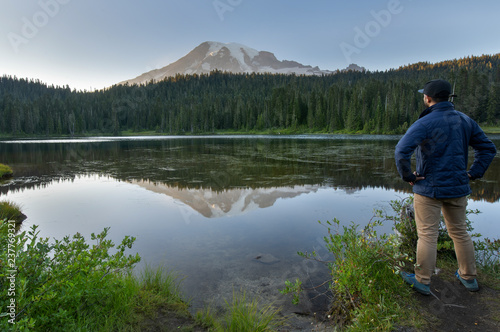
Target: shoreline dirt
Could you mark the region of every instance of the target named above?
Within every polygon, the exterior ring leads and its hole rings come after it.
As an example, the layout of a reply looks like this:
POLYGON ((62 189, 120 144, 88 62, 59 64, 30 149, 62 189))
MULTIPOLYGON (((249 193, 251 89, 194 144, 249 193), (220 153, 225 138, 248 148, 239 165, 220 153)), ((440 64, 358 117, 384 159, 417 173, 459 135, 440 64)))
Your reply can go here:
MULTIPOLYGON (((457 331, 470 331, 493 332, 500 331, 500 291, 480 284, 480 292, 468 292, 457 279, 447 275, 449 271, 432 277, 431 289, 432 295, 425 296, 415 292, 415 296, 420 306, 419 310, 427 324, 421 328, 417 328, 410 326, 399 326, 394 330, 407 332, 420 331, 442 331, 446 332, 457 331)), ((287 324, 276 331, 296 332, 301 331, 312 332, 333 331, 335 327, 325 320, 324 314, 318 309, 316 313, 308 310, 313 308, 320 309, 317 304, 308 308, 287 305, 285 301, 290 302, 290 296, 284 296, 280 303, 282 316, 287 318, 287 324)), ((155 319, 149 320, 144 331, 209 331, 204 328, 196 325, 192 316, 180 316, 172 311, 160 311, 155 319)))
POLYGON ((434 276, 431 280, 431 296, 426 296, 416 293, 419 302, 426 321, 428 322, 429 326, 426 330, 435 331, 475 331, 488 332, 500 331, 500 291, 491 288, 480 284, 480 292, 468 292, 456 278, 434 276))

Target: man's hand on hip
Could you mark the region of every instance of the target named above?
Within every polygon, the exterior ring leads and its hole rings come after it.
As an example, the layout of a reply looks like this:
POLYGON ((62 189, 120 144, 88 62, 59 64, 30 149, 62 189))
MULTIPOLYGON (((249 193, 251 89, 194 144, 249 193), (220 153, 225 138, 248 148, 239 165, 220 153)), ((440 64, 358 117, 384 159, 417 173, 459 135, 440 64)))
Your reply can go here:
POLYGON ((412 173, 416 176, 416 177, 415 181, 412 181, 408 183, 413 186, 417 182, 425 179, 425 177, 420 176, 416 171, 412 173))

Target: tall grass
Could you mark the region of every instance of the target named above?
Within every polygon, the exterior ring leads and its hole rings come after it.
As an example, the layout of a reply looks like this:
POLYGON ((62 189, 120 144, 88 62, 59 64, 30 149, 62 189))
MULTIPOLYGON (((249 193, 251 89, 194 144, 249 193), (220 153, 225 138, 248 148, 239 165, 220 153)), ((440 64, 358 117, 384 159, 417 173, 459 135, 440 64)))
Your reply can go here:
POLYGON ((233 297, 231 302, 225 300, 226 306, 223 315, 217 315, 212 312, 210 308, 203 310, 197 312, 195 318, 198 325, 205 327, 210 331, 223 332, 270 332, 278 330, 278 328, 285 324, 285 320, 278 316, 280 309, 275 307, 271 304, 266 305, 259 303, 256 299, 248 300, 245 292, 240 293, 233 292, 233 297))
POLYGON ((22 214, 20 205, 11 201, 1 201, 0 204, 0 220, 13 220, 17 222, 24 218, 24 215, 22 214))
POLYGON ((248 301, 244 292, 239 295, 234 292, 232 302, 225 302, 228 309, 224 317, 222 329, 218 329, 219 331, 248 332, 254 332, 275 331, 282 323, 277 317, 278 310, 271 305, 260 305, 255 299, 248 301))
POLYGON ((8 166, 0 163, 0 179, 3 179, 1 178, 12 176, 13 172, 11 168, 8 166))

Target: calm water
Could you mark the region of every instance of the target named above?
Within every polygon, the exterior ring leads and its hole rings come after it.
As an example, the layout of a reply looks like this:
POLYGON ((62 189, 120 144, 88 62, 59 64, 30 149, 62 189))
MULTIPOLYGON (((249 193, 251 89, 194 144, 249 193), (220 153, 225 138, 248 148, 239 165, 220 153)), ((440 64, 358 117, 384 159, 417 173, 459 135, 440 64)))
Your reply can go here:
MULTIPOLYGON (((281 302, 286 306, 290 299, 281 297, 276 289, 283 287, 283 280, 299 277, 313 284, 325 280, 327 272, 323 266, 303 261, 295 252, 316 250, 325 256, 322 238, 326 232, 318 222, 338 218, 346 225, 353 221, 364 226, 372 216, 374 208, 390 211, 389 201, 409 196, 410 186, 399 179, 394 163, 393 151, 399 137, 383 136, 287 136, 211 137, 179 137, 101 138, 81 139, 0 141, 0 162, 10 165, 15 171, 15 179, 0 184, 0 200, 7 199, 20 204, 28 217, 23 226, 40 225, 41 236, 58 238, 79 232, 89 238, 89 234, 110 226, 110 237, 117 243, 126 235, 138 237, 132 252, 138 252, 143 258, 138 271, 147 263, 155 266, 161 263, 185 276, 183 288, 187 296, 192 297, 194 310, 208 302, 217 305, 231 298, 233 290, 243 290, 264 300, 281 302)), ((480 209, 482 214, 472 217, 476 231, 492 238, 500 238, 500 229, 497 224, 500 194, 500 160, 496 157, 485 178, 472 184, 474 192, 468 207, 480 209)), ((498 147, 500 138, 491 136, 498 147)), ((302 311, 311 304, 304 301, 302 311)), ((392 225, 386 225, 383 230, 390 231, 392 225)))

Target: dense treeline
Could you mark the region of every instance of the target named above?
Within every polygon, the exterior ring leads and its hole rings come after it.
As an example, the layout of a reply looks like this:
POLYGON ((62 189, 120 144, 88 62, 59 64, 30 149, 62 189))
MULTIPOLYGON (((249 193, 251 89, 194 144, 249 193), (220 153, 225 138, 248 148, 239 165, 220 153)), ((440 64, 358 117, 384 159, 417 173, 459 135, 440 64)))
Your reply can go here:
POLYGON ((0 80, 0 134, 13 135, 75 135, 108 133, 119 134, 123 131, 155 131, 159 133, 195 133, 228 130, 248 131, 253 130, 286 129, 302 131, 385 133, 402 133, 416 119, 422 110, 422 96, 415 91, 432 78, 446 78, 453 84, 459 97, 454 100, 457 109, 469 115, 479 123, 497 125, 500 118, 500 54, 491 56, 470 57, 433 64, 419 63, 384 72, 340 72, 325 76, 307 76, 264 74, 234 74, 215 71, 208 75, 179 75, 141 86, 116 85, 108 89, 94 92, 72 90, 68 87, 47 86, 39 81, 3 76, 0 80))

